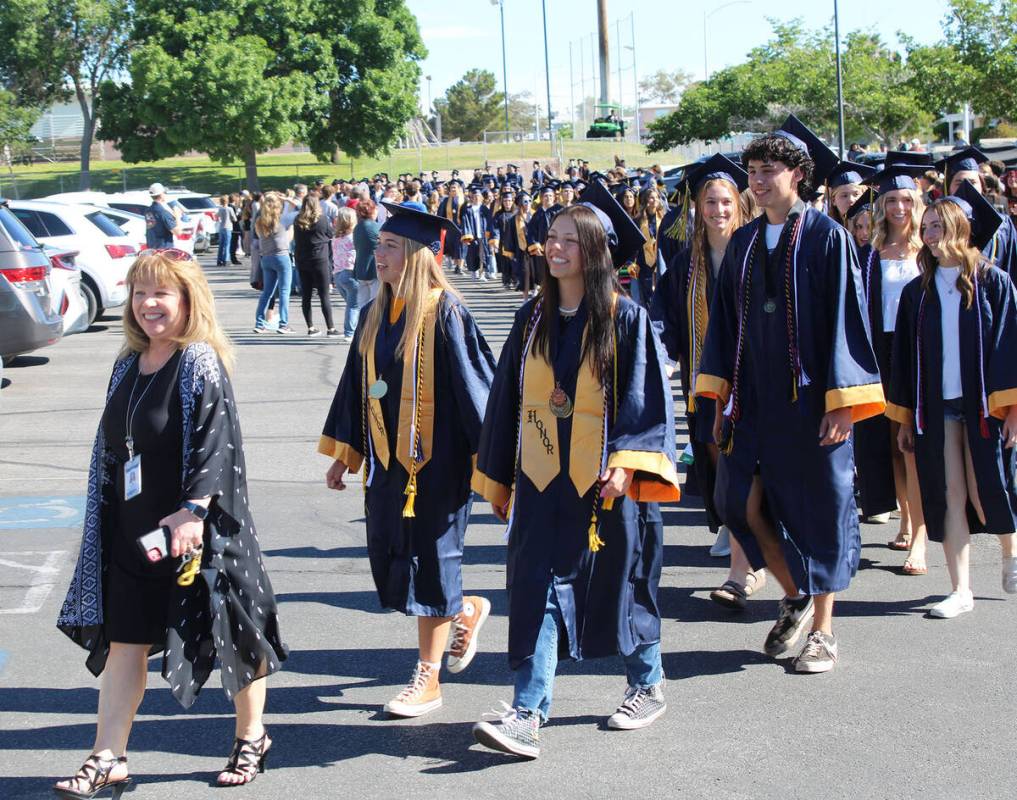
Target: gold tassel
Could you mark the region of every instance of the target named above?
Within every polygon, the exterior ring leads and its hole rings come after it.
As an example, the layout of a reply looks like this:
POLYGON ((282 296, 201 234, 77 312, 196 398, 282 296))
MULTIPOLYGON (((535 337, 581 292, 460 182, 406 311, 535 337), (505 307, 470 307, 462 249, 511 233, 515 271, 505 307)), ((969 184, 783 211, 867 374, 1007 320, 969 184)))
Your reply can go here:
POLYGON ((416 487, 412 483, 407 486, 405 493, 407 499, 402 514, 403 518, 410 518, 415 517, 415 509, 416 487))
POLYGON ((796 403, 798 399, 797 385, 797 381, 792 375, 792 403, 796 403))
POLYGON ((605 498, 602 502, 602 510, 607 511, 613 510, 614 500, 616 498, 611 497, 605 498))
POLYGON ((597 532, 597 521, 595 513, 591 520, 588 532, 588 536, 589 550, 594 553, 598 552, 603 547, 605 543, 599 536, 597 532))

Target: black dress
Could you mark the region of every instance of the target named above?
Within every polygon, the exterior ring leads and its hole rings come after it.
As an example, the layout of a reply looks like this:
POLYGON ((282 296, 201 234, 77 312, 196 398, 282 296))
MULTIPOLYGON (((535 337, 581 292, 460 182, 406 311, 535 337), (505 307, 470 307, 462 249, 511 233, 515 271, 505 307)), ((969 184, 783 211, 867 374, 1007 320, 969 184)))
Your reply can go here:
POLYGON ((177 381, 181 352, 177 351, 161 369, 150 375, 140 373, 140 360, 135 360, 111 397, 102 419, 109 449, 116 461, 112 474, 114 506, 109 512, 115 528, 110 532, 110 559, 104 608, 109 641, 138 644, 163 644, 165 640, 170 589, 180 560, 171 557, 153 565, 143 557, 136 543, 138 538, 159 527, 159 520, 179 509, 182 465, 182 413, 177 381), (129 500, 124 499, 124 463, 130 458, 126 444, 128 416, 136 454, 140 454, 142 463, 142 492, 129 500))

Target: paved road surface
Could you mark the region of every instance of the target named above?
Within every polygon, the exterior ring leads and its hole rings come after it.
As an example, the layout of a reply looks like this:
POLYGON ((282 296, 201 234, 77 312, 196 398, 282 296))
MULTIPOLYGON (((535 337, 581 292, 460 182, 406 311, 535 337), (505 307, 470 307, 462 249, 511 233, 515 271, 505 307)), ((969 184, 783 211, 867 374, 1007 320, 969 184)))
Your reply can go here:
MULTIPOLYGON (((563 665, 556 687, 554 718, 542 735, 543 755, 537 763, 520 763, 473 746, 469 728, 481 713, 512 696, 504 648, 507 634, 503 532, 486 504, 477 503, 467 539, 464 584, 492 599, 494 608, 473 667, 444 683, 445 708, 417 721, 388 721, 378 712, 408 678, 415 656, 415 623, 378 610, 366 558, 360 486, 338 495, 323 488, 324 460, 314 448, 348 350, 339 341, 250 334, 256 299, 241 270, 208 268, 222 318, 238 346, 237 392, 248 458, 251 500, 292 656, 269 691, 268 722, 275 741, 268 772, 247 789, 229 792, 251 798, 565 797, 822 798, 1000 798, 1014 796, 1016 603, 1000 591, 998 542, 979 536, 972 554, 976 612, 952 621, 930 620, 924 613, 949 588, 941 553, 934 549, 926 578, 899 577, 902 556, 885 548, 893 526, 865 527, 862 570, 837 607, 842 664, 828 676, 799 676, 761 654, 761 645, 776 612, 777 588, 772 582, 741 616, 714 607, 706 593, 724 579, 722 564, 706 555, 711 539, 694 501, 665 509, 666 549, 661 592, 668 714, 648 731, 611 733, 602 724, 625 690, 620 662, 612 660, 563 665)), ((83 666, 84 654, 53 627, 77 549, 89 450, 120 335, 120 321, 108 317, 95 329, 9 366, 0 405, 0 798, 47 797, 50 782, 75 770, 91 746, 98 685, 83 666)), ((223 797, 210 783, 230 747, 231 712, 213 677, 193 709, 184 713, 171 700, 156 661, 131 742, 131 766, 145 798, 223 797)), ((494 348, 501 347, 518 300, 493 285, 459 283, 494 348)))

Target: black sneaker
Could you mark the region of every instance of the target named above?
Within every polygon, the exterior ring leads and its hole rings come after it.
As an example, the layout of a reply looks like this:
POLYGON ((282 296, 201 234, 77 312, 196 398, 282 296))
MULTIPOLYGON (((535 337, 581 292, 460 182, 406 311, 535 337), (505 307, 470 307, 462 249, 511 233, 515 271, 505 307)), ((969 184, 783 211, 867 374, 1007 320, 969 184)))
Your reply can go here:
POLYGON ((536 759, 539 755, 539 738, 540 714, 526 709, 514 709, 503 703, 503 710, 489 713, 473 726, 473 734, 476 741, 480 744, 491 749, 529 759, 536 759))
POLYGON ((806 596, 796 599, 782 598, 779 603, 779 617, 765 640, 764 652, 771 657, 777 657, 791 649, 798 641, 803 631, 811 622, 814 612, 812 596, 806 596))
POLYGON ((836 638, 831 634, 829 635, 821 631, 814 631, 809 634, 806 644, 794 661, 795 671, 802 673, 820 673, 827 672, 833 669, 837 660, 838 652, 836 638))
POLYGON ((339 337, 342 333, 337 329, 331 328, 327 330, 327 336, 332 337, 339 337))
POLYGON ((647 727, 665 712, 667 707, 662 690, 662 682, 649 687, 628 687, 623 700, 615 713, 611 715, 607 721, 607 727, 618 730, 632 730, 647 727))
POLYGON ((277 329, 277 334, 288 334, 292 333, 292 329, 287 325, 279 325, 277 329))

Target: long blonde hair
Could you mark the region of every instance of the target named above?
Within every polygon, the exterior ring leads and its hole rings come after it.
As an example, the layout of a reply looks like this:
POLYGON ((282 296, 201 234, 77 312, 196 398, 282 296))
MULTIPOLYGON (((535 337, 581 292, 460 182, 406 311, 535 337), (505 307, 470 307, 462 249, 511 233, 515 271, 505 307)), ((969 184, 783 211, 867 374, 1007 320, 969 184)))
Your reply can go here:
MULTIPOLYGON (((716 178, 706 181, 699 191, 696 198, 696 211, 701 211, 704 205, 707 191, 712 186, 716 184, 723 184, 729 191, 733 204, 733 212, 724 235, 729 239, 748 219, 746 205, 742 196, 737 187, 729 181, 722 178, 716 178)), ((704 213, 696 213, 694 218, 691 254, 691 272, 700 269, 706 270, 706 259, 709 247, 704 213)), ((707 273, 703 272, 704 278, 707 273)))
POLYGON ((273 192, 264 194, 255 224, 256 234, 261 238, 269 238, 275 234, 279 225, 282 208, 282 202, 278 194, 273 192))
POLYGON ((456 297, 460 296, 446 278, 434 254, 427 246, 404 237, 399 237, 403 240, 405 264, 399 283, 394 292, 390 284, 382 282, 380 291, 368 311, 359 345, 360 356, 365 357, 373 350, 379 329, 394 297, 400 297, 404 300, 405 326, 396 350, 397 357, 403 358, 408 348, 412 348, 420 331, 425 311, 426 302, 431 289, 439 288, 456 297))
POLYGON ((304 230, 310 230, 317 222, 321 218, 322 214, 318 197, 313 194, 309 194, 304 197, 301 208, 296 221, 298 226, 304 230))
MULTIPOLYGON (((956 285, 962 296, 965 308, 970 309, 974 298, 974 289, 973 278, 984 261, 982 254, 970 244, 971 226, 964 212, 958 205, 948 198, 941 198, 933 203, 927 210, 936 212, 942 224, 942 237, 939 244, 944 254, 943 264, 960 266, 956 285)), ((922 275, 922 286, 927 292, 932 284, 936 270, 940 263, 924 243, 918 255, 918 262, 922 275)))
POLYGON ((132 299, 135 285, 142 281, 158 286, 174 287, 181 291, 187 310, 187 319, 183 332, 173 340, 179 348, 198 342, 208 343, 216 352, 228 371, 232 372, 235 361, 232 343, 218 322, 213 295, 202 268, 195 259, 177 260, 163 253, 154 252, 140 255, 129 268, 126 278, 128 289, 128 301, 125 307, 123 321, 125 340, 119 357, 147 351, 151 342, 134 316, 132 299))
MULTIPOLYGON (((886 242, 889 235, 889 227, 886 221, 885 203, 887 192, 877 196, 873 205, 870 244, 875 251, 880 251, 886 242)), ((908 189, 893 190, 907 193, 913 200, 911 217, 906 231, 908 250, 916 252, 922 248, 920 226, 924 205, 919 191, 908 189)))

